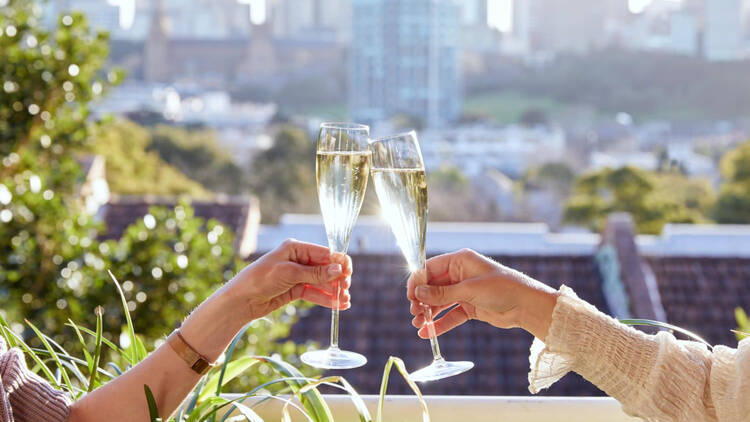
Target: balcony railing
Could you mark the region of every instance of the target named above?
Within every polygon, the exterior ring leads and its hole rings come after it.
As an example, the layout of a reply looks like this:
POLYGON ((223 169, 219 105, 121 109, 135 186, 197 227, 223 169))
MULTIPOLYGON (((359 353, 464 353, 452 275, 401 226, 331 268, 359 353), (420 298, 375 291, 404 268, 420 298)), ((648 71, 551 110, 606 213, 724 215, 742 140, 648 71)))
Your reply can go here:
MULTIPOLYGON (((619 403, 612 398, 596 397, 524 397, 502 396, 498 397, 484 396, 425 396, 430 413, 431 422, 495 422, 500 421, 529 422, 634 422, 641 419, 629 417, 622 411, 619 403)), ((421 409, 415 396, 387 396, 383 418, 383 422, 421 422, 421 409)), ((331 410, 336 421, 358 421, 359 417, 349 397, 344 395, 324 395, 325 399, 331 410)), ((261 398, 255 397, 246 401, 246 405, 257 405, 252 408, 266 421, 276 421, 281 420, 282 401, 268 400, 258 404, 261 398)), ((378 397, 373 395, 364 395, 363 398, 373 416, 375 415, 378 397)), ((290 406, 290 413, 294 422, 308 420, 290 406)))

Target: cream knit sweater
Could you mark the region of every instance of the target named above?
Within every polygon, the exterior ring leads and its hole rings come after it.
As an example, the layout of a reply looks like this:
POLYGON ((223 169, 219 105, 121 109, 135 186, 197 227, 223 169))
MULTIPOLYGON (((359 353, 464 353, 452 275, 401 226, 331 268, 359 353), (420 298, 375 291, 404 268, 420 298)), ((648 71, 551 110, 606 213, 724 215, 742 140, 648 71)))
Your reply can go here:
POLYGON ((733 422, 750 421, 750 339, 741 340, 736 350, 723 346, 714 347, 712 353, 701 343, 677 340, 667 332, 649 335, 623 325, 577 297, 570 288, 563 286, 554 311, 546 343, 536 339, 532 345, 530 359, 529 389, 533 393, 548 387, 570 371, 576 372, 619 401, 627 414, 649 421, 688 421, 693 422, 710 421, 733 422))
POLYGON ((67 395, 59 391, 54 390, 50 385, 27 369, 23 354, 19 349, 8 350, 4 341, 0 336, 0 422, 64 422, 68 419, 70 401, 67 395))

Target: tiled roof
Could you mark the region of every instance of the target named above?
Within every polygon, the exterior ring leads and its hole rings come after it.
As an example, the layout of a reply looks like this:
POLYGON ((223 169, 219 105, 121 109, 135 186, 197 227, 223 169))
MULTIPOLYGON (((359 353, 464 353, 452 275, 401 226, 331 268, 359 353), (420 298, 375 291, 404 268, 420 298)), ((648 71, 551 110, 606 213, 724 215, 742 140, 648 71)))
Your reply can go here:
MULTIPOLYGON (((378 392, 382 371, 387 358, 391 355, 401 357, 411 371, 429 363, 431 359, 428 341, 417 339, 415 330, 412 326, 405 291, 407 273, 405 263, 401 255, 353 255, 354 273, 351 291, 353 308, 341 314, 340 347, 364 354, 370 362, 364 367, 346 371, 330 372, 345 376, 361 393, 373 394, 378 392)), ((519 329, 501 330, 477 321, 472 321, 439 338, 444 356, 450 360, 471 360, 477 365, 473 370, 450 379, 421 385, 424 393, 429 394, 528 395, 527 383, 529 347, 533 337, 519 329)), ((563 283, 574 289, 579 296, 606 312, 607 308, 601 290, 600 276, 593 256, 494 256, 499 262, 520 270, 556 288, 563 283)), ((292 328, 291 338, 298 342, 314 340, 325 346, 328 342, 330 325, 330 311, 322 308, 314 308, 292 328)), ((575 374, 570 374, 542 394, 549 395, 602 395, 598 389, 575 374)), ((390 394, 406 394, 410 391, 399 375, 391 376, 390 394)))
POLYGON ((737 342, 731 330, 736 327, 734 308, 739 306, 750 312, 750 258, 715 257, 711 258, 689 257, 650 257, 648 261, 656 277, 662 302, 669 322, 692 331, 702 336, 711 344, 721 344, 736 347, 737 342))
MULTIPOLYGON (((252 198, 242 197, 220 197, 215 200, 192 200, 190 203, 194 210, 196 216, 206 219, 216 219, 232 230, 237 237, 237 244, 243 256, 253 251, 248 249, 248 245, 254 246, 257 236, 256 231, 259 218, 256 200, 252 198)), ((115 197, 102 208, 102 217, 107 229, 104 238, 119 238, 127 227, 148 213, 149 207, 158 206, 175 207, 177 199, 140 196, 129 196, 127 197, 115 197)))

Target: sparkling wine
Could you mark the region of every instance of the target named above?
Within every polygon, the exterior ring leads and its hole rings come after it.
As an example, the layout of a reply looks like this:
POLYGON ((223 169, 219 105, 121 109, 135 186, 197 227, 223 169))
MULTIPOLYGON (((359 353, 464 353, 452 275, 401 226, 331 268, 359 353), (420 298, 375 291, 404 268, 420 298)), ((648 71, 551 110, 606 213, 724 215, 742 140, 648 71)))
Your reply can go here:
POLYGON ((426 222, 428 206, 427 184, 425 170, 421 168, 373 168, 372 170, 375 187, 384 216, 390 225, 399 246, 407 261, 410 271, 416 271, 424 266, 425 253, 426 222))
POLYGON ((339 252, 346 252, 351 233, 361 208, 365 193, 368 179, 371 153, 367 151, 347 152, 328 152, 318 151, 316 159, 316 172, 319 201, 330 247, 339 252))

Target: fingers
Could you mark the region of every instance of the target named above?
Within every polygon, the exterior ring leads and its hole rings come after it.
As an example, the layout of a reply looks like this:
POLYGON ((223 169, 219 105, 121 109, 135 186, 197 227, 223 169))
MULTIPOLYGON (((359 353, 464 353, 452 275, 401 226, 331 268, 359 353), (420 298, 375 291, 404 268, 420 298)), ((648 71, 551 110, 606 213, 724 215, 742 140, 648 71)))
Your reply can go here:
POLYGON ((324 265, 331 263, 331 255, 330 251, 327 247, 311 243, 303 242, 293 239, 286 239, 277 249, 287 260, 304 265, 324 265))
MULTIPOLYGON (((410 307, 410 313, 413 315, 419 315, 425 312, 424 304, 416 300, 411 302, 410 307)), ((447 304, 449 305, 436 306, 432 306, 431 309, 433 315, 436 315, 454 304, 447 304)))
MULTIPOLYGON (((302 299, 324 307, 333 308, 335 291, 335 286, 305 285, 301 284, 292 288, 292 299, 302 299)), ((339 310, 345 310, 351 307, 351 298, 348 289, 349 282, 346 280, 341 280, 341 288, 339 294, 339 310)))
MULTIPOLYGON (((466 322, 471 318, 462 305, 459 305, 450 310, 443 316, 434 322, 434 326, 436 335, 439 336, 466 322)), ((419 337, 424 338, 429 338, 429 331, 427 325, 426 326, 422 320, 422 325, 418 332, 419 337)))
POLYGON ((471 302, 474 294, 471 282, 463 282, 451 285, 435 286, 428 285, 418 286, 414 289, 415 298, 425 304, 433 306, 440 306, 449 305, 460 301, 467 302, 471 302))
MULTIPOLYGON (((415 306, 413 303, 410 309, 414 317, 412 321, 412 325, 417 328, 421 328, 424 324, 426 320, 425 307, 418 302, 415 306)), ((436 306, 430 307, 433 319, 438 319, 439 314, 444 311, 456 305, 454 302, 453 304, 441 306, 436 306)))
POLYGON ((341 265, 343 270, 344 275, 351 276, 353 272, 353 267, 351 259, 347 254, 342 253, 338 252, 330 253, 330 261, 333 263, 337 263, 341 265))
POLYGON ((465 278, 474 276, 465 272, 465 268, 469 266, 469 260, 474 260, 480 255, 469 249, 463 249, 459 251, 440 255, 431 258, 426 261, 426 268, 412 274, 407 284, 407 297, 411 300, 415 300, 414 291, 415 287, 419 285, 446 285, 460 282, 465 278))
POLYGON ((341 264, 333 263, 326 265, 315 265, 317 266, 304 265, 292 262, 283 263, 283 271, 285 271, 290 284, 322 284, 340 278, 347 277, 341 264))
POLYGON ((428 280, 432 281, 433 279, 444 278, 450 279, 454 282, 459 281, 464 277, 462 269, 468 260, 474 259, 479 255, 471 249, 462 249, 458 251, 440 255, 428 259, 426 263, 426 268, 428 280))

